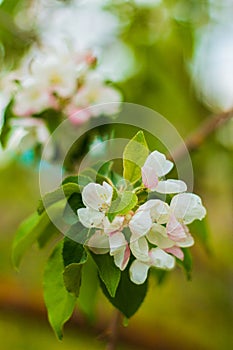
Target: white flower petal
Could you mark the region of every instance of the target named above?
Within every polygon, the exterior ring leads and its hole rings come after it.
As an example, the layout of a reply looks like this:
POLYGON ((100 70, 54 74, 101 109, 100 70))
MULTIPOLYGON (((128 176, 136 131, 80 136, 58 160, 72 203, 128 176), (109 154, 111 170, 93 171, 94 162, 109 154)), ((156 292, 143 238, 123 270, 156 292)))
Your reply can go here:
POLYGON ((169 213, 170 209, 168 204, 160 200, 151 200, 154 204, 151 209, 150 211, 151 213, 152 220, 155 221, 160 224, 163 224, 167 222, 169 215, 169 213))
POLYGON ((148 201, 141 206, 139 208, 136 213, 149 211, 150 213, 150 215, 153 221, 157 221, 158 223, 162 224, 166 223, 169 217, 169 214, 170 210, 169 205, 161 200, 157 199, 152 199, 148 201))
POLYGON ((128 245, 127 245, 124 247, 119 251, 114 254, 114 262, 116 266, 120 268, 121 271, 123 271, 126 267, 129 261, 130 255, 130 250, 128 245))
POLYGON ((89 207, 95 210, 107 210, 108 206, 110 205, 113 191, 112 187, 105 182, 102 185, 94 183, 90 183, 86 186, 84 188, 82 194, 82 199, 85 206, 89 207))
POLYGON ((170 180, 160 181, 159 181, 155 189, 157 192, 166 194, 173 193, 185 192, 187 190, 187 186, 183 181, 179 180, 168 179, 170 180))
POLYGON ((161 177, 167 174, 173 167, 173 163, 170 161, 166 159, 165 155, 157 151, 153 151, 148 157, 144 165, 146 167, 150 167, 154 169, 155 175, 158 175, 156 176, 161 177))
POLYGON ((109 234, 117 231, 121 231, 122 225, 123 227, 124 217, 122 216, 116 216, 112 222, 111 223, 107 217, 104 218, 103 223, 105 233, 109 234))
POLYGON ((108 235, 106 235, 103 231, 99 230, 97 230, 91 237, 88 242, 87 245, 90 250, 96 254, 106 254, 108 251, 109 253, 109 240, 108 235))
POLYGON ((121 250, 127 245, 127 242, 123 233, 121 232, 115 232, 109 236, 110 254, 110 255, 114 255, 117 252, 121 250))
POLYGON ((189 224, 195 220, 197 219, 201 220, 205 217, 206 213, 206 209, 205 208, 202 204, 201 198, 198 196, 194 194, 190 193, 183 193, 175 196, 173 198, 170 205, 171 210, 173 211, 175 216, 179 219, 183 219, 183 220, 185 224, 189 224))
POLYGON ((163 269, 169 270, 174 268, 175 264, 175 260, 174 257, 168 254, 161 249, 159 248, 152 248, 149 253, 150 255, 151 261, 151 265, 158 268, 163 269))
POLYGON ((145 237, 142 237, 138 239, 135 239, 135 236, 131 236, 130 247, 132 254, 138 259, 142 261, 147 262, 149 261, 149 248, 148 243, 145 237))
POLYGON ((113 190, 112 186, 108 184, 108 183, 104 181, 102 187, 103 187, 105 191, 104 196, 106 196, 106 203, 110 205, 111 203, 112 196, 113 194, 113 190))
POLYGON ((129 272, 130 274, 130 278, 132 282, 139 285, 139 284, 143 284, 147 278, 148 271, 149 269, 149 265, 143 263, 143 262, 136 260, 131 264, 131 266, 129 272))
POLYGON ((187 237, 188 230, 187 226, 186 226, 178 221, 173 213, 172 213, 169 218, 168 222, 166 226, 166 230, 169 238, 176 242, 179 242, 183 240, 187 237))
POLYGON ((184 254, 180 247, 174 246, 173 247, 165 249, 166 252, 173 255, 179 259, 183 261, 184 259, 184 254))
POLYGON ((140 236, 144 236, 150 229, 152 225, 152 220, 149 211, 144 211, 138 210, 132 218, 129 223, 129 227, 131 231, 134 235, 140 236))
POLYGON ((152 167, 144 165, 141 170, 142 176, 142 181, 145 187, 150 189, 153 191, 156 187, 158 184, 158 177, 155 172, 155 171, 152 167))
POLYGON ((87 227, 88 228, 94 228, 92 227, 98 228, 102 227, 102 222, 104 218, 104 213, 94 210, 90 208, 81 208, 77 210, 77 211, 79 218, 79 219, 83 226, 87 227))
POLYGON ((165 227, 160 225, 156 223, 154 223, 150 231, 147 235, 147 238, 149 242, 156 245, 160 248, 162 249, 169 248, 173 246, 174 246, 174 241, 168 238, 165 227))
POLYGON ((193 237, 189 234, 188 234, 185 239, 180 241, 176 243, 177 246, 185 248, 185 247, 189 247, 193 246, 195 242, 194 241, 193 237))

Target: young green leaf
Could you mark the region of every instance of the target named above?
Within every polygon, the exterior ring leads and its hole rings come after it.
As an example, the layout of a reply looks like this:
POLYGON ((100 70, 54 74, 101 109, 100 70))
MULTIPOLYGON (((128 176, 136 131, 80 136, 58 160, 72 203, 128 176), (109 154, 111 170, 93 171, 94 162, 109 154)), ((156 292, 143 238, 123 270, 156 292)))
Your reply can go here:
POLYGON ((108 213, 108 217, 110 221, 113 221, 116 215, 124 215, 126 214, 137 205, 138 198, 137 198, 136 194, 130 191, 126 191, 121 194, 119 194, 117 198, 113 201, 108 213))
POLYGON ((114 297, 120 280, 121 274, 121 273, 120 269, 116 266, 114 262, 113 257, 108 254, 99 255, 92 253, 91 254, 91 255, 97 266, 99 274, 100 277, 106 287, 107 290, 111 297, 114 297))
POLYGON ((113 161, 109 161, 105 163, 104 162, 103 166, 101 160, 99 163, 95 164, 95 167, 98 172, 98 174, 108 178, 110 177, 112 168, 114 163, 113 161))
POLYGON ((66 177, 63 181, 62 184, 63 185, 70 183, 74 183, 80 185, 78 186, 83 187, 85 186, 89 183, 93 181, 92 180, 90 177, 80 174, 78 175, 74 175, 66 177))
POLYGON ((54 191, 47 193, 39 202, 39 204, 37 210, 38 214, 41 215, 45 210, 45 208, 47 208, 53 204, 63 199, 68 198, 74 193, 80 193, 80 188, 77 184, 73 183, 67 183, 65 184, 54 191))
POLYGON ((94 259, 89 258, 86 263, 86 264, 83 265, 82 271, 82 275, 81 277, 82 281, 79 294, 78 303, 79 309, 81 309, 88 318, 92 322, 95 316, 95 309, 97 298, 97 292, 99 284, 98 274, 97 267, 93 260, 94 259))
POLYGON ((13 244, 12 255, 12 259, 14 267, 18 268, 23 255, 26 251, 41 235, 45 234, 46 229, 51 224, 50 217, 54 218, 62 216, 64 208, 64 203, 65 202, 61 201, 56 203, 50 207, 49 217, 45 211, 40 217, 37 213, 33 214, 22 223, 16 233, 13 244))
POLYGON ((71 316, 75 307, 76 297, 67 291, 64 285, 63 276, 64 266, 62 254, 63 250, 63 242, 59 242, 59 244, 55 248, 47 263, 44 274, 44 298, 48 313, 48 318, 51 325, 58 338, 61 340, 63 336, 62 328, 64 324, 71 316))
POLYGON ((147 157, 148 157, 149 151, 144 135, 143 131, 139 131, 129 142, 126 146, 123 155, 123 168, 124 166, 123 176, 124 178, 132 183, 134 183, 138 181, 141 177, 141 168, 144 164, 147 157))
POLYGON ((110 295, 105 285, 101 281, 101 287, 105 295, 112 304, 124 314, 128 318, 132 317, 138 309, 142 303, 146 295, 147 291, 147 280, 144 284, 138 285, 134 284, 129 277, 129 273, 128 268, 121 273, 121 278, 117 289, 114 297, 110 295))

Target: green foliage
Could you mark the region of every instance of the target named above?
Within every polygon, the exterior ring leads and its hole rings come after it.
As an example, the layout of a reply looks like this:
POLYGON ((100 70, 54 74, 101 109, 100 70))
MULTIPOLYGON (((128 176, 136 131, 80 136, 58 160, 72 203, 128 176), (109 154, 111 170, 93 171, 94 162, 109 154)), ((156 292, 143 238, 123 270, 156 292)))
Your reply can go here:
POLYGON ((46 230, 43 230, 45 231, 41 233, 37 239, 37 242, 40 249, 43 249, 54 237, 54 239, 60 235, 62 235, 61 234, 57 227, 50 221, 46 228, 46 230))
MULTIPOLYGON (((114 174, 112 162, 108 162, 99 169, 98 163, 95 169, 87 169, 80 175, 67 177, 59 188, 43 197, 38 208, 39 215, 35 214, 22 224, 16 237, 14 245, 13 258, 14 264, 18 266, 23 253, 36 239, 42 248, 57 231, 52 219, 58 217, 70 226, 65 234, 65 238, 57 246, 49 259, 45 270, 44 287, 45 302, 48 310, 49 320, 59 339, 61 339, 63 325, 70 317, 75 306, 76 298, 79 298, 79 305, 89 319, 93 319, 96 293, 99 283, 104 294, 115 307, 121 311, 126 318, 132 317, 141 305, 147 293, 148 279, 141 286, 131 282, 129 273, 130 262, 123 272, 116 265, 113 257, 109 254, 95 254, 88 250, 87 241, 97 228, 90 229, 83 226, 79 221, 77 210, 84 206, 82 199, 81 191, 84 186, 93 181, 102 184, 104 180, 112 185, 113 191, 111 205, 106 214, 111 223, 117 215, 127 215, 131 210, 135 212, 139 204, 144 204, 148 197, 148 192, 141 185, 141 169, 148 155, 149 151, 143 132, 139 131, 128 144, 125 148, 123 162, 125 179, 117 175, 116 182, 121 181, 125 187, 123 192, 122 187, 115 188, 111 181, 114 174)), ((188 280, 191 278, 192 260, 188 249, 183 248, 184 261, 177 259, 177 263, 185 270, 188 280)), ((153 273, 159 284, 162 283, 168 272, 154 268, 153 273)), ((204 226, 197 226, 196 230, 200 235, 201 240, 206 244, 207 232, 204 226)), ((131 233, 129 227, 122 228, 125 238, 129 243, 131 233)), ((191 228, 195 231, 195 225, 191 228)))
POLYGON ((82 265, 86 263, 87 259, 87 254, 82 244, 76 242, 66 237, 64 241, 62 256, 63 254, 63 260, 65 268, 63 274, 64 284, 68 292, 73 293, 78 298, 81 281, 82 265))
POLYGON ((58 338, 61 340, 63 336, 63 325, 71 316, 75 307, 76 301, 76 297, 68 292, 64 285, 63 277, 64 265, 62 254, 63 250, 63 242, 59 242, 59 244, 55 248, 52 254, 49 258, 46 265, 44 275, 44 298, 48 313, 48 318, 51 325, 58 338))
POLYGON ((121 194, 119 194, 117 198, 113 201, 108 213, 108 217, 110 221, 111 223, 117 215, 124 215, 126 214, 137 205, 138 199, 135 193, 128 191, 126 191, 121 194))
POLYGON ((186 276, 188 280, 191 280, 192 276, 191 277, 192 269, 192 257, 190 252, 188 248, 182 248, 183 254, 184 252, 184 257, 183 261, 179 259, 176 259, 177 263, 181 266, 182 266, 185 272, 186 272, 186 276))
POLYGON ((64 264, 65 267, 73 263, 82 264, 86 262, 87 260, 87 255, 83 245, 76 242, 65 236, 64 241, 63 249, 62 253, 64 264))
POLYGON ((50 216, 45 212, 40 216, 36 213, 33 214, 21 224, 15 236, 13 244, 12 257, 13 265, 18 269, 22 257, 30 246, 41 236, 50 235, 51 231, 50 230, 46 233, 47 228, 51 222, 51 217, 55 218, 60 216, 64 209, 64 204, 62 200, 58 202, 53 204, 49 212, 50 216))
POLYGON ((120 281, 121 276, 121 272, 120 270, 115 264, 112 256, 108 255, 110 254, 99 255, 92 253, 91 254, 91 255, 97 266, 100 278, 106 287, 106 289, 111 297, 114 297, 116 293, 117 288, 120 281))
POLYGON ((133 183, 137 182, 141 177, 141 168, 145 162, 146 159, 149 153, 149 151, 144 135, 143 131, 139 131, 129 142, 126 146, 123 155, 123 165, 124 169, 123 173, 123 177, 130 182, 133 183))
POLYGON ((146 295, 147 291, 147 281, 143 284, 137 285, 132 282, 129 277, 129 273, 128 268, 121 273, 120 281, 114 297, 108 291, 105 284, 101 282, 101 287, 105 295, 112 304, 118 309, 128 318, 132 317, 138 309, 142 303, 146 295))
POLYGON ((106 177, 110 178, 112 170, 112 168, 114 163, 113 161, 109 161, 105 163, 104 163, 100 168, 98 171, 99 174, 105 177, 106 177))
POLYGON ((91 232, 91 230, 83 227, 83 225, 79 222, 76 223, 72 225, 71 226, 66 233, 66 236, 75 241, 80 243, 85 244, 85 243, 91 232))
POLYGON ((15 116, 12 113, 12 105, 13 101, 11 101, 6 108, 4 112, 3 119, 3 123, 2 127, 0 131, 0 143, 4 149, 6 147, 9 133, 11 129, 10 124, 11 119, 15 116))
POLYGON ((196 220, 188 226, 191 233, 192 234, 200 241, 207 252, 210 253, 211 249, 210 250, 209 237, 209 233, 208 231, 207 220, 206 219, 200 220, 196 220))
POLYGON ((95 310, 96 300, 99 283, 97 267, 93 260, 94 259, 89 258, 85 264, 83 265, 82 272, 82 282, 80 288, 79 296, 78 301, 78 306, 88 318, 92 322, 95 317, 95 310))
POLYGON ((30 5, 30 2, 23 0, 14 1, 12 0, 5 1, 0 1, 0 44, 4 53, 4 56, 2 60, 4 65, 9 67, 9 62, 11 66, 15 66, 19 60, 25 52, 30 46, 36 38, 35 33, 34 34, 31 27, 30 30, 23 29, 19 26, 15 20, 15 15, 23 9, 30 5))
POLYGON ((82 200, 81 194, 77 193, 73 193, 68 200, 66 206, 64 210, 63 217, 65 222, 72 225, 78 222, 79 218, 78 220, 77 210, 82 207, 84 206, 82 200))
POLYGON ((66 198, 69 198, 73 193, 77 193, 80 194, 80 188, 76 183, 68 182, 70 183, 66 183, 54 191, 46 194, 45 195, 39 202, 39 204, 37 210, 39 215, 40 215, 46 210, 44 209, 49 207, 53 204, 57 202, 66 198))
POLYGON ((67 177, 63 180, 62 185, 64 185, 70 183, 74 183, 79 185, 80 187, 81 188, 85 186, 92 181, 91 177, 85 175, 79 174, 81 175, 72 175, 67 177))

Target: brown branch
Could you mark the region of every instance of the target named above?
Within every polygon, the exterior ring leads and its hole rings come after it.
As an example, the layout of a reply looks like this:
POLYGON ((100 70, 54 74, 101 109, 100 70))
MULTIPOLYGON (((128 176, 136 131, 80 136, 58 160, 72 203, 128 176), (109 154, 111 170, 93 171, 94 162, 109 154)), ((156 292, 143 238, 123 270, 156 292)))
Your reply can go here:
MULTIPOLYGON (((199 148, 210 135, 216 130, 224 124, 233 117, 233 108, 232 110, 215 115, 212 115, 207 118, 193 133, 189 135, 185 141, 185 142, 187 149, 186 151, 186 149, 182 146, 178 147, 173 153, 171 157, 177 161, 178 159, 182 159, 185 155, 187 151, 188 150, 190 152, 194 151, 199 148)), ((171 158, 169 155, 168 158, 171 158)))
POLYGON ((122 317, 122 316, 119 310, 116 309, 111 322, 108 337, 108 343, 106 347, 106 350, 116 350, 117 346, 118 340, 119 329, 122 317))

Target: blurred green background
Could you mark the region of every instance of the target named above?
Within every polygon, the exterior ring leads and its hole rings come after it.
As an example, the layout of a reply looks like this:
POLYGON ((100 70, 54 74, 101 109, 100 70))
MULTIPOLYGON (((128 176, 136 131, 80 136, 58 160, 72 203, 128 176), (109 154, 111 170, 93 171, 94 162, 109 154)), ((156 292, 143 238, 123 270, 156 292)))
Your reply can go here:
MULTIPOLYGON (((233 348, 232 330, 233 318, 233 270, 232 247, 233 240, 232 205, 232 123, 228 122, 221 130, 213 134, 192 156, 195 178, 195 192, 201 196, 208 212, 210 254, 198 243, 192 248, 194 266, 192 282, 188 282, 180 269, 168 275, 164 284, 158 285, 153 278, 150 282, 150 290, 140 310, 129 323, 127 328, 121 327, 119 349, 193 349, 220 350, 233 348)), ((205 50, 199 51, 201 40, 207 31, 210 39, 214 44, 215 26, 221 26, 221 31, 228 36, 227 24, 229 20, 229 13, 233 13, 233 8, 230 1, 183 1, 168 0, 164 1, 105 1, 105 9, 116 16, 121 25, 116 38, 129 49, 130 63, 125 61, 125 66, 129 68, 124 77, 114 79, 115 83, 123 92, 125 101, 141 104, 157 111, 167 118, 184 138, 196 128, 207 116, 224 108, 224 104, 214 98, 215 94, 213 81, 201 74, 206 70, 199 69, 201 62, 207 62, 205 58, 205 50), (203 81, 210 81, 203 93, 203 81), (201 57, 199 61, 195 57, 201 57)), ((109 322, 113 309, 99 291, 96 320, 90 326, 79 310, 66 327, 64 340, 61 344, 56 339, 46 320, 46 316, 42 298, 42 276, 44 264, 49 251, 41 252, 35 247, 26 255, 19 274, 13 270, 10 259, 12 240, 19 223, 36 208, 39 195, 38 174, 37 169, 18 160, 14 154, 4 154, 1 150, 0 165, 0 334, 2 348, 6 350, 67 349, 105 349, 103 331, 109 322)), ((23 13, 29 17, 35 1, 21 1, 5 0, 0 6, 0 56, 1 72, 15 68, 23 55, 37 38, 37 28, 31 19, 26 17, 24 28, 19 15, 23 13)), ((225 63, 224 59, 214 63, 223 67, 225 63)), ((48 5, 55 6, 60 1, 49 1, 48 5)), ((210 48, 206 45, 206 53, 210 48)), ((232 66, 233 54, 230 62, 232 66)))

